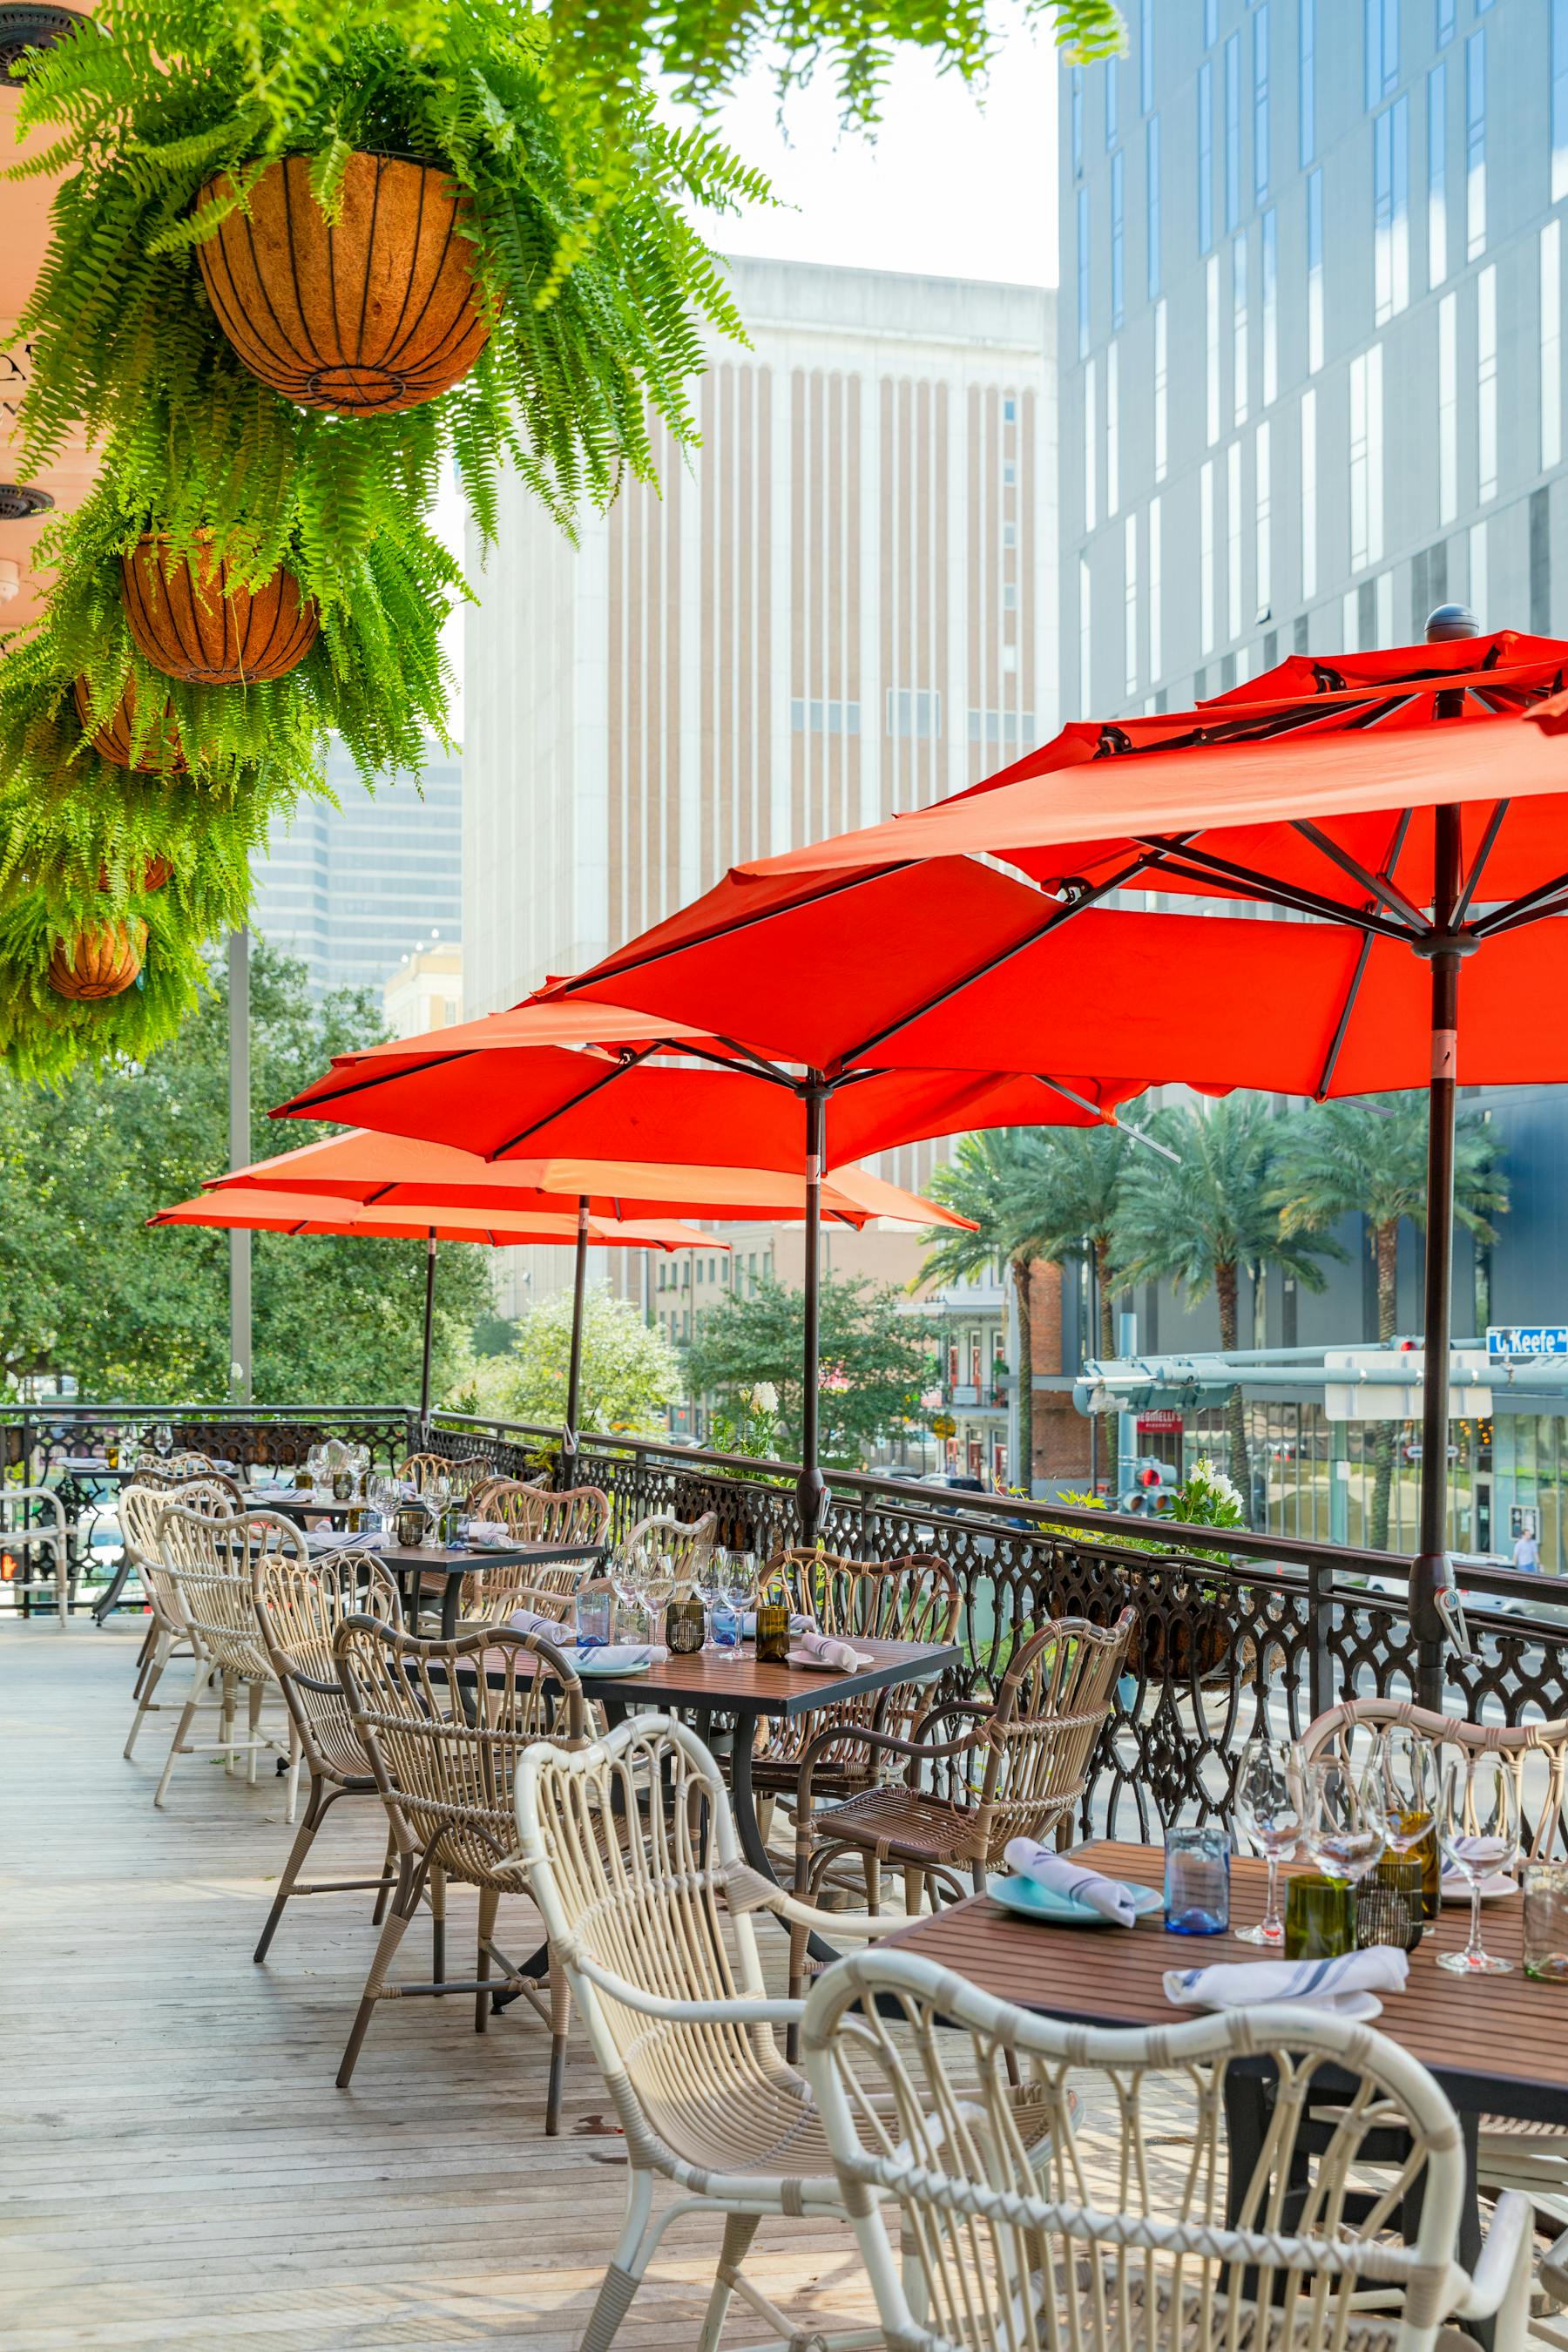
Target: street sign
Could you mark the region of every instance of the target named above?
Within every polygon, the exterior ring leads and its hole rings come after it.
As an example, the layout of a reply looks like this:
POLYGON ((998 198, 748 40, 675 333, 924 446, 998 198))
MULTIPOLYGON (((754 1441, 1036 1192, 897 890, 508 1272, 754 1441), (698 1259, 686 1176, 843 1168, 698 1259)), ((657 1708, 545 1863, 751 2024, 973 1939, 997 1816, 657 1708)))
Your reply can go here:
POLYGON ((1560 1358, 1568 1357, 1568 1324, 1489 1327, 1485 1334, 1489 1357, 1560 1358))

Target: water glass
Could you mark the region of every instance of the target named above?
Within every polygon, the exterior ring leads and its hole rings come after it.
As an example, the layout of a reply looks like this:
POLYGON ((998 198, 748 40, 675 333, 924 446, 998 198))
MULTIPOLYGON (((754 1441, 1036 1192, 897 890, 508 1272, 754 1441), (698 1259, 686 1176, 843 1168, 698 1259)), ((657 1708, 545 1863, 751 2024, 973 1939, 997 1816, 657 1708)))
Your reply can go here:
POLYGON ((1327 1756, 1302 1767, 1300 1778, 1301 1822, 1300 1847, 1322 1875, 1354 1886, 1376 1866, 1386 1849, 1386 1828, 1374 1777, 1370 1770, 1361 1776, 1343 1759, 1327 1756))
POLYGON ((1436 1748, 1427 1737, 1408 1724, 1390 1724, 1375 1741, 1369 1770, 1379 1793, 1389 1853, 1400 1858, 1412 1857, 1422 1865, 1423 1917, 1435 1920, 1439 1911, 1439 1871, 1435 1822, 1438 1775, 1436 1748))
POLYGON ((1521 1874, 1523 1891, 1523 1964, 1526 1976, 1543 1982, 1568 1983, 1568 1862, 1537 1862, 1526 1864, 1521 1874))
POLYGON ((1508 1760, 1492 1753, 1452 1759, 1445 1772, 1438 1801, 1437 1826, 1441 1849, 1471 1892, 1470 1934, 1464 1951, 1439 1953, 1436 1965, 1451 1972, 1471 1974, 1512 1972, 1513 1962, 1484 1951, 1480 1929, 1480 1886, 1490 1875, 1510 1872, 1517 1855, 1520 1826, 1518 1788, 1508 1760))
POLYGON ((1165 1843, 1165 1923, 1168 1932, 1188 1935, 1223 1934, 1228 1927, 1230 1889, 1228 1838, 1219 1825, 1167 1830, 1165 1843))
POLYGON ((1238 1763, 1233 1810, 1238 1826, 1268 1860, 1268 1885, 1264 1917, 1258 1926, 1237 1931, 1240 1939, 1275 1950, 1283 1948, 1284 1926, 1279 1908, 1279 1878, 1280 1862, 1293 1857, 1301 1827, 1299 1801, 1301 1787, 1299 1753, 1293 1742, 1259 1737, 1247 1741, 1238 1763))
POLYGON ((738 1660, 741 1655, 744 1614, 755 1605, 757 1578, 755 1555, 742 1551, 729 1551, 723 1557, 722 1573, 711 1611, 711 1628, 714 1649, 725 1661, 738 1660))
POLYGON ((606 1582, 596 1580, 580 1587, 574 1597, 574 1618, 578 1648, 586 1651, 607 1645, 612 1634, 615 1595, 606 1582))

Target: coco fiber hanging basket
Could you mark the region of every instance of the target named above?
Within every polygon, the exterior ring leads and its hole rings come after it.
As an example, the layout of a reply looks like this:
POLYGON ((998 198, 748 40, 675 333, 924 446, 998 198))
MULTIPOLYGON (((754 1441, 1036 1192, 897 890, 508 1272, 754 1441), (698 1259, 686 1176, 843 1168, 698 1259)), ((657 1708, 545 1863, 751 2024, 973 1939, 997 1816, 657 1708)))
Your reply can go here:
POLYGON ((63 942, 54 950, 48 968, 48 985, 60 996, 77 1002, 100 1001, 121 995, 133 985, 140 972, 148 935, 146 924, 138 917, 128 920, 91 926, 79 932, 68 946, 63 942))
POLYGON ((256 591, 230 582, 226 563, 177 559, 167 569, 163 541, 151 534, 121 559, 124 610, 132 635, 145 657, 166 675, 193 685, 219 686, 278 679, 294 669, 309 653, 319 633, 319 614, 289 572, 281 569, 256 591))
POLYGON ((112 764, 128 770, 134 764, 137 772, 172 775, 187 773, 187 764, 174 725, 166 716, 163 726, 150 731, 139 757, 132 761, 135 728, 135 687, 130 679, 119 702, 99 727, 93 728, 91 693, 87 678, 78 677, 74 689, 75 702, 82 728, 97 754, 112 764))
MULTIPOLYGON (((461 233, 465 200, 443 169, 395 157, 355 152, 346 163, 338 219, 329 222, 310 188, 310 159, 294 155, 268 164, 247 196, 195 249, 209 299, 228 341, 251 372, 292 403, 342 414, 377 414, 411 408, 439 396, 470 371, 489 339, 489 320, 474 273, 472 243, 461 233)), ((197 199, 197 215, 230 194, 234 183, 226 173, 209 182, 197 199)))

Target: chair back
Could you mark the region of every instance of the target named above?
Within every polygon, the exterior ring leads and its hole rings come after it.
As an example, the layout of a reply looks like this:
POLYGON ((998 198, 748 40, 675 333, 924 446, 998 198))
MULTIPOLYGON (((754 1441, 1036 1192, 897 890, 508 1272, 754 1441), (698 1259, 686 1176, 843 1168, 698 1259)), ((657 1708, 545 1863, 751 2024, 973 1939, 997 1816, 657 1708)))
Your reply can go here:
POLYGON ((1568 1717, 1521 1725, 1489 1725, 1443 1715, 1395 1699, 1370 1697, 1340 1702, 1313 1719, 1301 1737, 1301 1752, 1308 1761, 1328 1751, 1353 1765, 1365 1763, 1376 1735, 1390 1725, 1407 1725, 1436 1744, 1454 1747, 1470 1758, 1497 1753, 1509 1760, 1519 1793, 1522 1852, 1528 1860, 1568 1859, 1568 1717))
POLYGON ((311 1777, 370 1786, 372 1768, 355 1727, 336 1664, 334 1647, 338 1629, 349 1615, 358 1613, 400 1627, 402 1612, 396 1582, 374 1553, 350 1548, 321 1559, 302 1560, 283 1551, 266 1550, 255 1558, 252 1593, 257 1623, 272 1673, 279 1682, 311 1777))
POLYGON ((1135 1623, 1137 1612, 1127 1608, 1109 1629, 1069 1617, 1047 1623, 1016 1652, 1005 1672, 985 1729, 985 1754, 977 1789, 976 1846, 987 1864, 998 1865, 1007 1843, 1016 1835, 1042 1838, 1080 1803, 1135 1623))
POLYGON ((139 1478, 146 1475, 161 1475, 174 1483, 183 1483, 196 1477, 226 1475, 218 1472, 216 1464, 203 1453, 192 1449, 164 1455, 148 1452, 139 1454, 133 1466, 133 1475, 139 1478))
POLYGON ((228 1479, 215 1472, 208 1479, 172 1480, 138 1471, 121 1491, 115 1511, 122 1543, 154 1618, 166 1633, 182 1636, 185 1631, 173 1587, 164 1576, 158 1539, 161 1522, 173 1499, 202 1511, 226 1514, 238 1508, 237 1490, 228 1479))
POLYGON ((156 1538, 162 1570, 183 1629, 199 1653, 221 1669, 250 1680, 271 1680, 273 1672, 261 1641, 252 1596, 257 1565, 268 1551, 304 1566, 308 1557, 303 1538, 292 1523, 272 1513, 229 1513, 183 1499, 164 1506, 156 1538))
MULTIPOLYGON (((1163 2344, 1189 2352, 1230 2352, 1249 2345, 1330 2352, 1358 2344, 1354 2301, 1395 2305, 1366 2320, 1384 2352, 1430 2352, 1439 2323, 1469 2289, 1452 2255, 1466 2191, 1460 2126, 1447 2097, 1418 2061, 1369 2027, 1298 2008, 1250 2009, 1135 2032, 1089 2030, 1013 2009, 920 1957, 882 1948, 838 1962, 817 1980, 805 2009, 802 2054, 889 2345, 935 2352, 1120 2352, 1163 2344), (1279 2087, 1261 2158, 1229 2221, 1226 2084, 1231 2065, 1272 2060, 1279 2087), (1406 2194, 1419 2182, 1425 2193, 1414 2237, 1402 2235, 1406 2194), (889 2201, 899 2208, 900 2252, 895 2256, 885 2217, 889 2201)), ((1528 2231, 1518 2231, 1515 2310, 1528 2286, 1528 2231)))
POLYGON ((578 1676, 551 1643, 502 1627, 481 1627, 448 1642, 423 1641, 378 1618, 357 1612, 344 1617, 334 1637, 334 1659, 356 1733, 405 1851, 419 1848, 452 1877, 471 1885, 520 1892, 526 1885, 512 1794, 520 1760, 540 1741, 581 1748, 585 1738, 583 1690, 578 1676))
MULTIPOLYGON (((502 1494, 491 1497, 491 1515, 502 1519, 515 1542, 542 1545, 603 1544, 610 1517, 610 1500, 601 1489, 585 1487, 557 1492, 513 1482, 502 1494)), ((520 1562, 496 1567, 463 1579, 458 1605, 465 1618, 480 1617, 490 1623, 501 1622, 521 1604, 546 1612, 574 1593, 584 1572, 584 1562, 520 1562)))
POLYGON ((712 1557, 718 1523, 716 1512, 709 1511, 693 1522, 684 1522, 674 1513, 654 1513, 634 1523, 616 1549, 629 1550, 645 1541, 673 1560, 677 1586, 688 1585, 712 1557))
POLYGON ((733 2122, 732 2168, 790 2169, 764 2145, 749 2159, 740 2152, 741 2118, 777 2109, 780 2150, 786 2144, 788 2115, 801 2112, 803 2084, 777 2048, 771 2025, 741 2021, 726 2011, 735 2002, 766 2000, 767 1990, 748 1906, 764 1885, 742 1859, 727 1792, 714 1759, 693 1732, 667 1717, 630 1717, 601 1740, 572 1753, 536 1746, 524 1757, 517 1782, 517 1814, 531 1889, 574 1996, 628 2137, 667 2168, 679 2161, 682 2142, 710 2145, 733 2122), (655 2021, 605 1987, 604 1974, 650 1996, 710 2009, 712 2017, 655 2021))
MULTIPOLYGON (((811 1550, 791 1550, 768 1566, 767 1578, 784 1584, 791 1608, 811 1616, 825 1633, 841 1638, 939 1643, 952 1640, 963 1601, 953 1570, 931 1554, 884 1560, 857 1560, 811 1550)), ((774 1767, 798 1756, 832 1722, 843 1723, 846 1737, 818 1758, 824 1774, 870 1768, 874 1753, 854 1737, 856 1727, 873 1727, 900 1738, 912 1737, 937 1697, 937 1685, 931 1680, 889 1687, 771 1726, 765 1761, 774 1767)))
POLYGON ((508 1475, 498 1475, 493 1473, 478 1480, 470 1489, 467 1498, 470 1514, 477 1517, 501 1520, 504 1515, 500 1507, 503 1498, 514 1493, 537 1491, 542 1481, 521 1481, 508 1475))

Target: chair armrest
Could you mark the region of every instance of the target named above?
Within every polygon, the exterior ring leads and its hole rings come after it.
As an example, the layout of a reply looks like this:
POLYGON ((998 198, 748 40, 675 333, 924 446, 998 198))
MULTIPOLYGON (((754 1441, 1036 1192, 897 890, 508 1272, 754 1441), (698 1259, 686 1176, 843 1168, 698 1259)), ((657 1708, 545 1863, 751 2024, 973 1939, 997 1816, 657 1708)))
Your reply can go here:
POLYGON ((1557 2305, 1568 2306, 1568 2230, 1541 2256, 1538 2270, 1539 2282, 1545 2294, 1557 2305))
POLYGON ((679 2000, 654 1994, 601 1967, 579 1948, 569 1945, 562 1952, 568 1965, 606 1996, 638 2013, 666 2021, 698 2024, 727 2023, 740 2026, 795 2024, 803 2015, 805 2001, 775 1999, 712 2000, 679 2000))
MULTIPOLYGON (((1454 2317, 1485 2319, 1498 2315, 1510 2293, 1528 2282, 1534 2222, 1533 2209, 1528 2197, 1509 2189, 1499 2194, 1490 2224, 1471 2273, 1468 2294, 1453 2305, 1454 2317)), ((1568 2240, 1555 2244, 1545 2260, 1552 2261, 1568 2240)))

